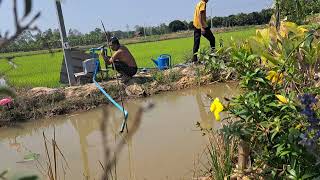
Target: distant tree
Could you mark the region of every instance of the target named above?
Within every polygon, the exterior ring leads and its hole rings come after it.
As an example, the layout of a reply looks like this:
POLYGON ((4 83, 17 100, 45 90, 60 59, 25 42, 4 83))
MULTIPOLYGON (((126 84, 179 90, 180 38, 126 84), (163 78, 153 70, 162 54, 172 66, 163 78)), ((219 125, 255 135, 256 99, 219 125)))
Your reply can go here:
POLYGON ((236 20, 235 25, 239 26, 243 26, 248 25, 248 15, 244 13, 241 13, 235 16, 235 22, 236 20))
POLYGON ((233 26, 237 25, 236 16, 235 15, 232 15, 228 16, 227 20, 228 19, 229 26, 233 26))
POLYGON ((263 9, 260 13, 260 18, 262 19, 262 23, 265 24, 269 22, 271 17, 274 13, 274 10, 272 9, 263 9))
POLYGON ((222 27, 223 26, 222 21, 223 23, 223 18, 221 17, 213 17, 212 20, 213 27, 222 27))
POLYGON ((194 28, 193 21, 190 21, 188 24, 188 29, 191 30, 194 28))
POLYGON ((289 21, 291 21, 295 22, 299 24, 303 23, 306 19, 307 16, 311 14, 318 13, 320 12, 320 0, 274 0, 275 4, 279 3, 281 17, 287 17, 289 21))
POLYGON ((144 36, 144 27, 137 25, 135 27, 135 32, 136 36, 144 36))
POLYGON ((80 36, 83 34, 81 32, 76 29, 69 29, 68 34, 69 38, 71 36, 80 36))
POLYGON ((175 20, 169 23, 169 29, 172 31, 170 32, 175 32, 185 30, 187 30, 187 26, 181 21, 179 20, 175 20))
POLYGON ((164 23, 161 23, 159 27, 159 30, 160 34, 165 34, 170 32, 169 26, 164 23))
POLYGON ((190 30, 189 27, 189 23, 185 20, 181 22, 185 23, 184 24, 186 28, 186 30, 190 30))

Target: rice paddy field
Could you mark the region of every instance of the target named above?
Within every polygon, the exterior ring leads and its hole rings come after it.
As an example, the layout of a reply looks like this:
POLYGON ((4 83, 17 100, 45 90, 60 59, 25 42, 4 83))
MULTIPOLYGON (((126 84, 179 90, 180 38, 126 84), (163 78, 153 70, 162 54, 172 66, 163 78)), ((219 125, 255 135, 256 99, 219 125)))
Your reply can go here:
MULTIPOLYGON (((0 60, 0 75, 5 75, 6 78, 11 86, 18 87, 56 87, 63 86, 59 83, 61 66, 63 58, 63 52, 58 52, 51 54, 41 54, 29 56, 15 57, 14 62, 17 66, 15 69, 4 60, 0 60)), ((192 53, 193 41, 193 37, 187 37, 189 38, 184 38, 152 42, 140 43, 127 45, 136 60, 139 67, 154 67, 154 65, 150 58, 156 58, 161 54, 170 54, 172 57, 173 64, 184 63, 192 53)), ((219 39, 223 39, 225 46, 229 43, 232 36, 234 40, 242 40, 247 38, 250 36, 255 34, 255 28, 244 29, 230 32, 215 34, 217 45, 218 47, 219 39)), ((201 44, 201 48, 209 46, 208 41, 202 37, 201 44)))

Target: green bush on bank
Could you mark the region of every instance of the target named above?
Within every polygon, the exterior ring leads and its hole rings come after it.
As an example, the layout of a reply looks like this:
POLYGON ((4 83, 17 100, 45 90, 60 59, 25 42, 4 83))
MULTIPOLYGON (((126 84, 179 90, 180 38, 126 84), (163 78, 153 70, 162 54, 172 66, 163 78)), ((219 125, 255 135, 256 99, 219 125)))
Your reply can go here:
MULTIPOLYGON (((239 75, 242 93, 230 100, 224 107, 229 114, 232 121, 226 124, 221 130, 225 137, 235 139, 239 142, 238 147, 239 155, 243 156, 244 162, 238 162, 237 176, 244 177, 248 172, 248 168, 258 177, 274 179, 312 179, 320 176, 320 108, 316 105, 319 100, 319 90, 315 76, 320 72, 319 66, 320 60, 320 49, 319 26, 299 26, 290 22, 282 22, 279 32, 273 25, 265 29, 258 30, 255 36, 241 43, 234 42, 228 48, 230 60, 229 66, 235 69, 239 75), (251 165, 250 169, 247 159, 251 159, 251 165), (240 150, 247 153, 241 154, 240 150)), ((212 104, 213 112, 217 106, 218 101, 212 104)), ((223 68, 218 66, 212 68, 208 65, 209 69, 223 68)))

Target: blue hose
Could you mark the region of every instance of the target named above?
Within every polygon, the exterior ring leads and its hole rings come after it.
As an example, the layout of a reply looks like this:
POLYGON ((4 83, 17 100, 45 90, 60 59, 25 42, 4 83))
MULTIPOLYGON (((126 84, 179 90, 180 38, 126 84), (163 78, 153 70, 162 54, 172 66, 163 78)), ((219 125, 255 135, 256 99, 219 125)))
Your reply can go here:
POLYGON ((99 60, 96 60, 95 65, 95 69, 93 79, 93 81, 99 90, 105 95, 108 100, 122 112, 124 113, 124 116, 125 118, 121 126, 120 132, 122 133, 123 132, 126 125, 127 119, 128 119, 128 115, 129 115, 127 111, 120 105, 107 93, 106 92, 96 81, 95 79, 98 71, 99 71, 100 64, 99 60))

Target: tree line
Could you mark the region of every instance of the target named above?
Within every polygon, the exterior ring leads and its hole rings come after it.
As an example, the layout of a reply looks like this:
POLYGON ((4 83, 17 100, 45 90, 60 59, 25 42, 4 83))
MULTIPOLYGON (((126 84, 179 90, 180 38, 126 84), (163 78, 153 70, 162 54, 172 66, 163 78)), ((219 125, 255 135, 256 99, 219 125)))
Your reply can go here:
MULTIPOLYGON (((51 29, 51 28, 44 31, 38 31, 37 33, 33 33, 30 31, 24 31, 16 40, 12 42, 7 46, 0 49, 0 53, 27 51, 43 50, 48 49, 61 48, 60 33, 58 29, 51 29)), ((232 15, 225 17, 218 17, 208 18, 207 22, 210 27, 212 22, 213 27, 217 28, 222 27, 239 26, 254 25, 259 25, 268 23, 273 13, 273 9, 265 9, 259 12, 247 13, 249 14, 241 13, 236 15, 232 15)), ((126 38, 132 38, 137 36, 141 36, 160 35, 178 31, 191 30, 193 29, 193 22, 182 21, 178 20, 174 20, 168 24, 163 23, 158 26, 151 26, 147 27, 139 26, 138 25, 134 27, 134 31, 121 31, 119 30, 117 31, 107 32, 121 39, 126 38)), ((99 28, 94 28, 96 29, 88 33, 82 33, 76 29, 69 29, 68 34, 68 39, 71 46, 86 46, 90 45, 101 44, 105 41, 104 36, 104 32, 99 28)))

